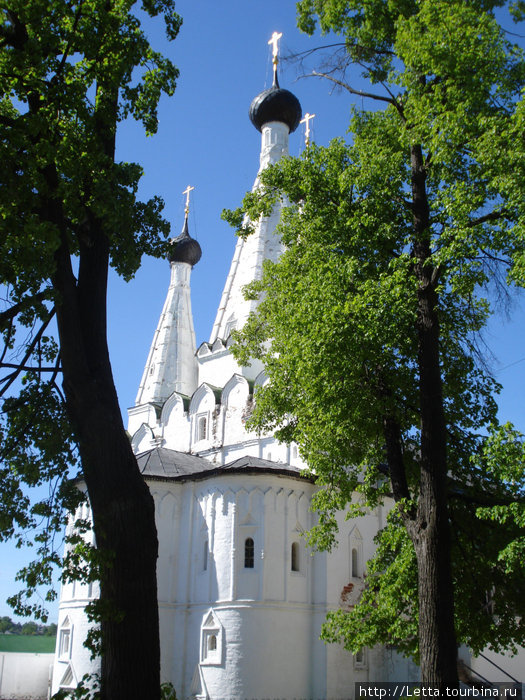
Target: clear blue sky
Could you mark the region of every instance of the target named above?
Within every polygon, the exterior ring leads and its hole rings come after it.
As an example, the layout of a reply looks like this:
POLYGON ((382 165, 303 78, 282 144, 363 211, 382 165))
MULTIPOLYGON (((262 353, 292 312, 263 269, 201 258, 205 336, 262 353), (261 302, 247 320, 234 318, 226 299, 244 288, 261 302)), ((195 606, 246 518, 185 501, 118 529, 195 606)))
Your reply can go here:
MULTIPOLYGON (((188 184, 195 187, 191 200, 190 233, 199 240, 204 254, 192 274, 192 298, 197 344, 208 340, 235 245, 235 234, 220 218, 221 209, 237 207, 245 191, 251 188, 258 168, 260 136, 246 116, 252 98, 271 84, 271 53, 267 43, 273 31, 283 32, 280 52, 285 55, 333 41, 305 37, 295 27, 295 3, 291 0, 229 0, 225 2, 180 0, 176 6, 184 21, 178 40, 164 44, 161 32, 155 28, 156 46, 170 56, 181 72, 175 97, 163 99, 159 113, 160 122, 157 136, 146 138, 137 124, 123 123, 118 134, 119 159, 140 162, 145 171, 140 194, 144 198, 159 194, 166 203, 165 216, 171 223, 174 236, 180 232, 184 214, 183 192, 188 184)), ((127 284, 112 275, 109 292, 109 337, 113 368, 123 413, 132 406, 169 282, 169 263, 147 258, 133 281, 127 284)), ((501 402, 503 419, 511 419, 525 432, 523 401, 525 382, 525 315, 517 301, 509 322, 499 317, 491 325, 485 338, 495 355, 491 365, 505 388, 501 402)), ((298 96, 304 112, 315 113, 313 140, 322 145, 346 133, 350 107, 357 100, 346 93, 334 93, 332 85, 316 78, 297 79, 297 67, 281 63, 280 83, 298 96)), ((0 614, 13 616, 4 599, 18 589, 13 576, 27 561, 27 554, 5 544, 0 547, 0 614)), ((304 142, 303 125, 290 138, 290 154, 299 155, 304 142)), ((51 620, 56 620, 57 606, 51 607, 51 620)))

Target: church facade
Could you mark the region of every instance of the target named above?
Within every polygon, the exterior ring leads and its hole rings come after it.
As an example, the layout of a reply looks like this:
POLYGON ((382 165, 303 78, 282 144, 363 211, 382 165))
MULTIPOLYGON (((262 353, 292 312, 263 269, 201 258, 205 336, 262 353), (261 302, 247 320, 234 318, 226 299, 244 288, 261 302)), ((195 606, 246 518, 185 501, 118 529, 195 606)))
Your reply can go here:
MULTIPOLYGON (((241 327, 256 302, 244 300, 242 287, 260 275, 264 259, 276 260, 282 247, 274 231, 280 215, 279 208, 259 222, 253 235, 238 241, 209 341, 196 346, 190 295, 191 270, 201 257, 200 244, 188 234, 188 206, 182 232, 173 242, 169 263, 170 279, 165 302, 133 408, 129 410, 129 431, 140 468, 154 496, 159 539, 158 590, 162 657, 161 680, 173 682, 178 698, 234 699, 247 698, 352 698, 355 681, 417 681, 418 668, 385 648, 367 649, 354 656, 337 645, 326 645, 318 639, 327 610, 354 605, 362 589, 365 564, 374 552, 373 537, 385 521, 387 504, 356 520, 345 521, 341 515, 339 545, 330 553, 308 552, 303 535, 315 522, 309 505, 316 488, 312 480, 300 474, 304 465, 294 445, 279 444, 271 435, 259 436, 246 428, 257 387, 267 381, 262 368, 257 362, 241 368, 230 352, 232 329, 241 327)), ((86 673, 96 672, 97 664, 82 645, 89 626, 83 607, 96 595, 96 587, 70 582, 62 587, 52 691, 74 688, 86 673)), ((295 95, 279 87, 275 72, 274 85, 253 99, 249 118, 261 133, 260 171, 288 153, 288 140, 299 124, 301 109, 295 95)), ((90 517, 85 505, 82 517, 90 517)))

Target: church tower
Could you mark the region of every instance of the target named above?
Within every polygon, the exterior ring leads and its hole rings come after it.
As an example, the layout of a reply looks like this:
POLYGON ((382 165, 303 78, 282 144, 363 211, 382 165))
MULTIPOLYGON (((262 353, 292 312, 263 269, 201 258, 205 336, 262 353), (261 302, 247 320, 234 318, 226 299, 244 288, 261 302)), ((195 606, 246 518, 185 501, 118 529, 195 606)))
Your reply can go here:
POLYGON ((150 350, 136 399, 136 405, 149 404, 162 405, 174 391, 190 397, 197 387, 198 371, 195 359, 196 345, 190 294, 190 277, 193 266, 200 260, 202 253, 199 243, 190 236, 188 230, 189 196, 191 188, 186 189, 186 203, 184 224, 181 234, 171 241, 171 251, 169 257, 171 272, 171 279, 167 295, 150 350))
MULTIPOLYGON (((261 276, 262 272, 262 264, 264 260, 276 261, 283 250, 282 245, 275 232, 281 213, 281 206, 277 205, 270 216, 262 218, 255 227, 254 233, 247 238, 238 240, 210 338, 210 345, 218 338, 226 340, 234 328, 242 328, 250 312, 254 310, 258 302, 244 299, 242 290, 245 285, 261 276)), ((260 167, 252 189, 256 190, 260 184, 260 174, 268 165, 276 163, 281 157, 288 155, 288 147, 289 135, 295 131, 301 120, 301 106, 298 99, 289 91, 280 87, 277 72, 277 42, 281 35, 274 34, 269 43, 273 43, 273 84, 254 98, 249 108, 249 118, 261 135, 260 167)))
MULTIPOLYGON (((363 587, 363 562, 373 554, 373 537, 384 518, 380 507, 356 524, 341 518, 341 547, 330 554, 309 555, 303 535, 316 523, 310 504, 317 488, 313 479, 303 474, 304 465, 295 445, 280 444, 273 435, 256 435, 247 423, 258 387, 267 381, 262 366, 240 367, 230 350, 232 329, 242 327, 257 302, 244 300, 243 286, 262 275, 263 260, 277 260, 283 247, 275 231, 283 205, 278 202, 271 215, 254 222, 254 234, 238 240, 210 338, 196 349, 190 298, 190 272, 201 256, 201 247, 188 233, 188 198, 182 233, 172 241, 170 258, 171 280, 139 388, 135 407, 130 408, 128 428, 137 462, 154 498, 159 547, 157 575, 163 680, 172 681, 179 697, 207 700, 255 698, 314 698, 343 697, 354 680, 365 680, 375 653, 349 664, 349 654, 339 647, 326 648, 318 638, 327 610, 351 604, 363 587)), ((253 99, 248 116, 261 135, 260 166, 253 188, 259 187, 261 170, 288 154, 288 139, 301 121, 301 104, 291 92, 280 87, 277 75, 277 39, 275 33, 269 43, 273 45, 274 65, 273 84, 253 99)), ((83 607, 96 596, 96 588, 68 584, 62 589, 59 618, 59 641, 54 670, 54 690, 74 688, 82 676, 97 667, 81 644, 90 625, 83 607)))

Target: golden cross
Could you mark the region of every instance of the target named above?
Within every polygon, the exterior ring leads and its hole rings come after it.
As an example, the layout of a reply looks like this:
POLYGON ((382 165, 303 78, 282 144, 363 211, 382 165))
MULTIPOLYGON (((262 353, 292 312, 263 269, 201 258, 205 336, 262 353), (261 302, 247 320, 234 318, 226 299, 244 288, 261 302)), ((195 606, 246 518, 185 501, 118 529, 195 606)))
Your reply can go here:
POLYGON ((188 185, 186 189, 184 190, 182 194, 186 195, 185 212, 186 216, 189 212, 189 202, 190 192, 195 189, 193 186, 188 185))
POLYGON ((310 121, 317 115, 313 114, 306 113, 300 123, 305 123, 305 145, 307 146, 309 145, 310 137, 310 121))
POLYGON ((278 42, 281 38, 282 37, 282 33, 273 32, 271 39, 268 42, 269 46, 271 44, 273 48, 273 61, 274 65, 277 64, 278 58, 277 60, 278 50, 278 42))

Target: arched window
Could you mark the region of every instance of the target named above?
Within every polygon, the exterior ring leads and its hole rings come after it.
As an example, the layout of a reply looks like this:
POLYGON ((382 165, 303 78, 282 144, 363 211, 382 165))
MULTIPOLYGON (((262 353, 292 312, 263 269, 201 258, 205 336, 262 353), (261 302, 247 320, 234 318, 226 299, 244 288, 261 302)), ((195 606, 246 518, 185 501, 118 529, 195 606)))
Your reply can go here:
POLYGON ((207 439, 207 416, 198 416, 197 420, 196 439, 198 441, 207 439))
POLYGON ((244 549, 244 568, 249 568, 254 569, 254 553, 255 555, 254 540, 250 537, 245 540, 244 549))
POLYGON ((293 542, 291 546, 291 572, 300 572, 300 557, 299 542, 293 542))
POLYGON ((351 551, 351 561, 352 573, 352 577, 358 577, 360 576, 358 559, 358 552, 357 548, 353 547, 351 551))
POLYGON ((217 650, 217 638, 216 634, 211 634, 208 638, 208 652, 212 652, 217 650))

